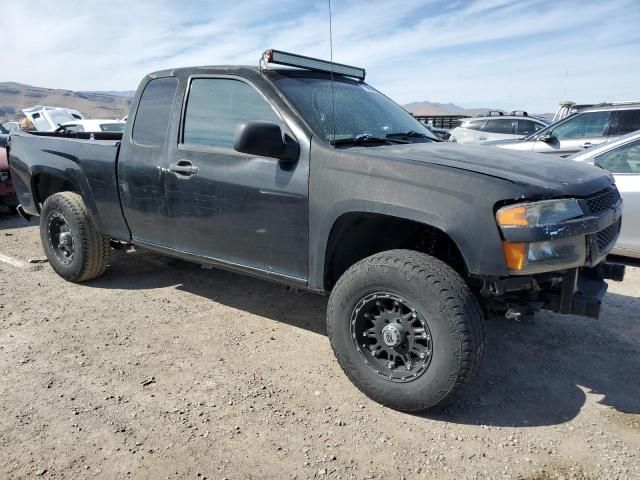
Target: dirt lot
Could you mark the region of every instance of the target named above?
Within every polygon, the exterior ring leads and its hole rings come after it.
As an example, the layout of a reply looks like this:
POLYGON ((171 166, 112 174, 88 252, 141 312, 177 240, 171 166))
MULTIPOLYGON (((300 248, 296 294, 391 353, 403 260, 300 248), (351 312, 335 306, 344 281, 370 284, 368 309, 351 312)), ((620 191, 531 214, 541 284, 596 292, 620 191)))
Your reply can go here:
POLYGON ((541 313, 533 325, 494 320, 489 322, 485 364, 462 403, 438 415, 411 416, 386 409, 368 400, 348 382, 335 361, 324 333, 325 297, 290 292, 280 286, 141 252, 116 254, 106 276, 81 286, 63 282, 46 264, 28 264, 27 258, 42 255, 37 228, 3 213, 0 217, 0 255, 22 261, 16 265, 0 262, 0 478, 183 478, 204 479, 338 478, 565 479, 640 479, 640 268, 629 269, 625 282, 611 285, 603 315, 599 321, 541 313))

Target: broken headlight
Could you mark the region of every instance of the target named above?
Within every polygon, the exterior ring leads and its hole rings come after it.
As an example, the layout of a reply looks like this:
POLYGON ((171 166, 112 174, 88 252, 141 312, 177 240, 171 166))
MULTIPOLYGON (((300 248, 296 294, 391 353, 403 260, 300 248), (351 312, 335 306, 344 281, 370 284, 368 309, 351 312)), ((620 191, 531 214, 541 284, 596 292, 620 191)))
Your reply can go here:
MULTIPOLYGON (((516 243, 503 241, 503 250, 506 263, 510 273, 519 274, 532 274, 565 269, 584 265, 586 258, 586 244, 584 235, 576 235, 562 238, 530 243, 520 242, 516 243)), ((501 229, 526 228, 545 226, 560 226, 562 222, 583 216, 583 212, 576 199, 560 199, 537 202, 509 205, 498 210, 496 214, 496 220, 501 229)), ((549 236, 553 238, 553 231, 549 230, 549 236)))

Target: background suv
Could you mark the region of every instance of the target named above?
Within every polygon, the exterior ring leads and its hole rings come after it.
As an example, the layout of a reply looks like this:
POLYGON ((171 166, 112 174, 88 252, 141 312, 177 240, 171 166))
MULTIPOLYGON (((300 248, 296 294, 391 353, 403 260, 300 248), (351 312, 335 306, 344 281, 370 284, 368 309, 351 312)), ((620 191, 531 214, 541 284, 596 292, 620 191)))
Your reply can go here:
POLYGON ((549 124, 548 120, 541 118, 528 116, 526 112, 511 112, 511 114, 505 114, 501 112, 490 112, 487 115, 465 119, 460 126, 455 128, 450 131, 449 141, 453 142, 471 144, 479 144, 488 141, 521 139, 541 130, 549 124))
POLYGON ((565 156, 617 138, 633 131, 640 129, 640 102, 621 102, 601 104, 581 110, 531 135, 523 140, 490 142, 485 144, 502 148, 556 154, 565 156))

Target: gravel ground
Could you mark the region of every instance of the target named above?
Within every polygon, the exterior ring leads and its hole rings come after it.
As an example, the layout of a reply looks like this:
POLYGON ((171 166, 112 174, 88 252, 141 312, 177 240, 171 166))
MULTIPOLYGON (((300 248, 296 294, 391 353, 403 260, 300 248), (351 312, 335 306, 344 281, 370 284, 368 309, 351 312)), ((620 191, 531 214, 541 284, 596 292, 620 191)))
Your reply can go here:
POLYGON ((348 382, 335 361, 324 332, 325 298, 309 294, 300 295, 279 286, 142 252, 116 253, 105 276, 81 286, 63 282, 46 263, 27 263, 28 258, 42 256, 37 227, 0 212, 0 255, 22 260, 16 266, 0 261, 0 478, 113 478, 274 479, 278 478, 377 479, 425 478, 452 479, 640 479, 640 268, 630 268, 624 283, 612 283, 600 321, 540 313, 533 324, 488 321, 485 363, 463 401, 443 413, 418 416, 398 413, 371 402, 348 382))

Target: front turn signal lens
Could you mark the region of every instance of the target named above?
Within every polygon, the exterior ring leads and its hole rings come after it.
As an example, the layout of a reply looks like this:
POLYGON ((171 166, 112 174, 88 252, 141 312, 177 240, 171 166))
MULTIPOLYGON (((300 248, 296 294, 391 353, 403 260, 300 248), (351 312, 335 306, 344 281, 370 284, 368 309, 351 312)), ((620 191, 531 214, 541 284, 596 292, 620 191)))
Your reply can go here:
POLYGON ((508 269, 512 271, 520 271, 525 267, 527 251, 525 243, 516 243, 504 242, 502 243, 504 255, 508 269))
POLYGON ((527 207, 524 205, 517 205, 510 207, 502 208, 497 212, 496 217, 498 224, 502 227, 509 227, 518 226, 527 227, 529 224, 527 217, 527 207))
POLYGON ((503 242, 502 247, 506 265, 509 273, 517 275, 526 275, 554 271, 583 266, 586 261, 586 243, 584 235, 580 235, 547 241, 529 243, 503 242))

